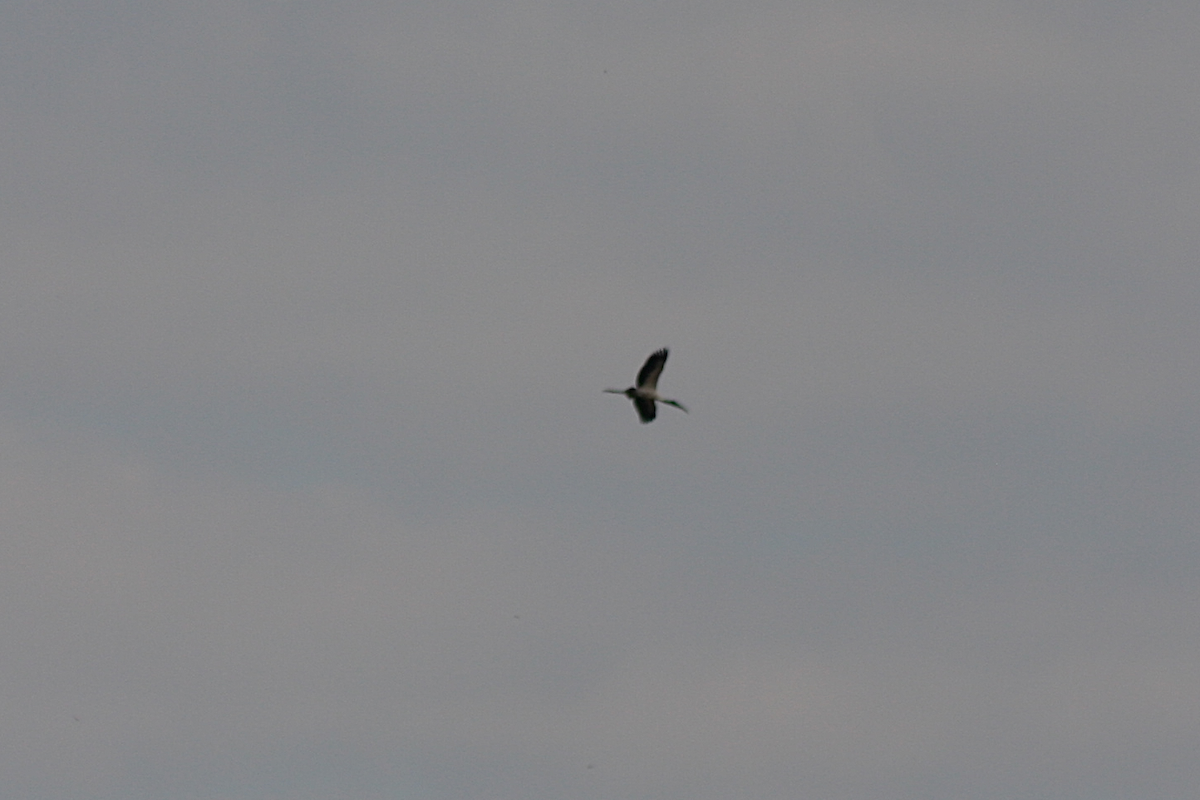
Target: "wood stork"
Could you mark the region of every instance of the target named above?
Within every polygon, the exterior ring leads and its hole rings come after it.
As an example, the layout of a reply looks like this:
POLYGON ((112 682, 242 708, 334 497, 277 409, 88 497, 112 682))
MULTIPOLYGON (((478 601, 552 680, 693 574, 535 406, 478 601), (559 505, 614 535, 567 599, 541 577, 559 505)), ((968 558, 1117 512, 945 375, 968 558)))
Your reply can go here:
POLYGON ((668 356, 668 350, 663 348, 650 355, 637 375, 636 385, 625 390, 607 389, 604 392, 624 395, 632 400, 643 425, 652 421, 656 418, 656 401, 673 406, 687 412, 686 408, 677 401, 664 398, 658 394, 656 387, 668 356))

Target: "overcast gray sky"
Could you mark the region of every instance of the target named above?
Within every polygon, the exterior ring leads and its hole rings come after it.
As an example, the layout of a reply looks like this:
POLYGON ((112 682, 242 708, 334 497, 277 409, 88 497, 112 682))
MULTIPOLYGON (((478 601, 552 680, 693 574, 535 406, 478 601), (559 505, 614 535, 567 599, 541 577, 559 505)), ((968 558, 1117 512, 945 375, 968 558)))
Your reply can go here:
POLYGON ((0 797, 18 800, 282 799, 693 800, 1192 800, 1200 778, 1200 9, 1193 1, 889 2, 455 0, 409 1, 0 2, 0 797), (645 356, 672 348, 660 388, 690 406, 642 427, 628 401, 599 390, 630 385, 645 356))

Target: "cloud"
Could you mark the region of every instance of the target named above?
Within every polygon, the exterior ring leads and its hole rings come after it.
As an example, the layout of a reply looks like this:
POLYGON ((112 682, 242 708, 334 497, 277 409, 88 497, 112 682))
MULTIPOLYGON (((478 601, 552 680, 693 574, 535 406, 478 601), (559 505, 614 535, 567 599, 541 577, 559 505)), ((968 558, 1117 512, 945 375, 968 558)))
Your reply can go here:
POLYGON ((815 554, 790 566, 746 563, 733 572, 677 537, 638 547, 632 534, 558 519, 481 516, 414 524, 361 492, 330 486, 298 493, 166 477, 101 442, 56 442, 7 426, 3 497, 11 525, 5 540, 6 643, 7 772, 17 784, 99 796, 167 790, 216 791, 207 763, 230 763, 235 781, 254 786, 255 762, 303 776, 314 762, 328 764, 324 779, 363 769, 342 791, 430 772, 387 765, 389 751, 440 759, 472 786, 496 758, 510 762, 504 781, 562 792, 591 762, 612 786, 664 783, 664 791, 715 797, 741 784, 778 794, 788 785, 853 786, 868 796, 921 796, 947 765, 992 775, 1007 789, 1082 784, 1109 759, 1166 747, 1195 733, 1188 687, 1196 680, 1187 608, 1195 591, 1180 584, 1114 583, 1093 566, 1042 555, 1039 565, 994 561, 979 580, 962 560, 896 563, 862 548, 852 557, 815 554), (142 758, 156 764, 151 773, 112 768, 142 758), (42 745, 16 747, 17 735, 42 745))
POLYGON ((1190 8, 1120 11, 1059 3, 1032 11, 970 5, 627 4, 593 9, 555 4, 362 4, 327 10, 287 3, 85 9, 59 4, 0 12, 4 294, 0 298, 0 593, 5 601, 0 770, 20 797, 614 797, 836 797, 1186 796, 1194 781, 1194 653, 1196 301, 1190 8), (662 385, 692 409, 643 426, 602 387, 627 385, 647 352, 672 348, 662 385))

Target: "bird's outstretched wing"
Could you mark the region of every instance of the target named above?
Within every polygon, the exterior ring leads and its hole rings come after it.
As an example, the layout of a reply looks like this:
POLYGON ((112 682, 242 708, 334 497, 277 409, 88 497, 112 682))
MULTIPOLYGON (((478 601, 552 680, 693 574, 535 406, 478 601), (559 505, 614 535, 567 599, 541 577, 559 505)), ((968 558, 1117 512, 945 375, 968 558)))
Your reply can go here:
POLYGON ((658 379, 663 369, 668 356, 668 350, 664 348, 649 356, 644 365, 638 373, 636 385, 640 388, 656 389, 658 379))
POLYGON ((648 423, 654 420, 656 416, 656 408, 655 401, 647 398, 636 397, 633 401, 641 421, 643 424, 648 423))

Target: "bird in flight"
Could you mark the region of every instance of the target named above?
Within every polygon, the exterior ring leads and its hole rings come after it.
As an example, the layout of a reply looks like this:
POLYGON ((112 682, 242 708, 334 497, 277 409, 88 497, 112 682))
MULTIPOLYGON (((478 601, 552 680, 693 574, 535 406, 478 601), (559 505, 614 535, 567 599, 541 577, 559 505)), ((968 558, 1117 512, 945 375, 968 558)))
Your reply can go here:
POLYGON ((604 392, 624 395, 632 400, 643 425, 652 421, 656 418, 656 401, 673 406, 687 412, 686 408, 677 401, 664 398, 658 394, 656 386, 668 356, 668 350, 663 348, 650 355, 637 375, 636 385, 625 390, 607 389, 604 392))

